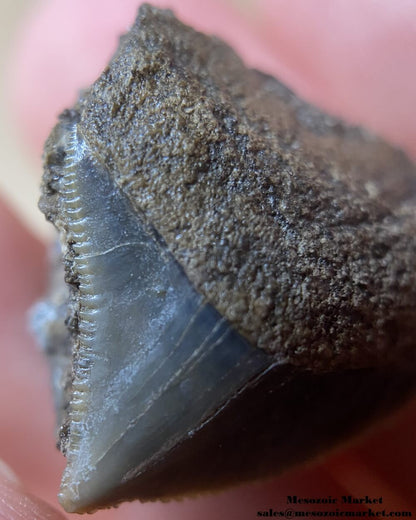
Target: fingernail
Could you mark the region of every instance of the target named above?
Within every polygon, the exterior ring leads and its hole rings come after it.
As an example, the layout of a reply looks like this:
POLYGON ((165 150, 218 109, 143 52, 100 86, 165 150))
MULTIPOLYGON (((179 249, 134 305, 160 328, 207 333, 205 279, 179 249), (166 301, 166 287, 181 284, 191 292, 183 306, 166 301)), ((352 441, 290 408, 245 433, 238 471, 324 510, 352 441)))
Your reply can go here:
POLYGON ((18 484, 20 481, 19 479, 12 469, 1 459, 0 460, 0 478, 2 478, 12 483, 18 484))

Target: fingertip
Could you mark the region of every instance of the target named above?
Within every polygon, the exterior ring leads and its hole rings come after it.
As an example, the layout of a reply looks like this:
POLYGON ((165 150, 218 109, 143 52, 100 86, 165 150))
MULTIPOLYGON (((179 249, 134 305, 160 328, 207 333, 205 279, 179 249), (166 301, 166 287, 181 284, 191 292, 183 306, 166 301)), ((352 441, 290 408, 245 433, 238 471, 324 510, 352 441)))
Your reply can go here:
POLYGON ((23 20, 16 35, 16 39, 13 58, 9 73, 9 95, 19 128, 29 146, 40 156, 43 144, 58 116, 64 109, 74 104, 81 89, 90 85, 98 76, 116 47, 118 37, 127 30, 126 20, 134 17, 133 0, 126 0, 118 5, 109 17, 108 8, 109 1, 92 0, 88 3, 81 0, 61 1, 63 2, 49 1, 38 2, 35 8, 27 13, 27 18, 23 20))
POLYGON ((1 459, 0 460, 0 480, 12 483, 13 484, 18 484, 20 483, 19 479, 13 470, 1 459))
POLYGON ((65 516, 48 504, 40 499, 26 492, 26 491, 13 470, 2 461, 0 461, 0 519, 3 520, 65 520, 65 516))
POLYGON ((416 157, 416 127, 414 113, 414 86, 416 78, 415 58, 416 34, 416 6, 415 2, 382 0, 376 3, 371 0, 362 0, 358 10, 356 2, 323 0, 312 2, 270 2, 266 0, 257 0, 257 5, 262 15, 258 23, 261 36, 280 56, 281 60, 294 70, 292 85, 302 97, 351 122, 361 124, 403 147, 416 157))

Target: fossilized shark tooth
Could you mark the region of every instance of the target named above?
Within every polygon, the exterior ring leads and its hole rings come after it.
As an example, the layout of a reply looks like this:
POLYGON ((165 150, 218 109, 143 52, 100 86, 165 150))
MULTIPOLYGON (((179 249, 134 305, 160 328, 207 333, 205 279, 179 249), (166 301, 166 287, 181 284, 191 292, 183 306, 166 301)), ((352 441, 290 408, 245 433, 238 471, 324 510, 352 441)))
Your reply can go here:
POLYGON ((68 289, 68 335, 51 333, 58 311, 43 319, 37 329, 45 344, 62 343, 49 351, 72 361, 52 364, 72 371, 61 385, 59 444, 68 459, 59 498, 67 511, 85 512, 136 498, 143 500, 177 497, 272 474, 309 457, 354 432, 405 399, 415 387, 416 281, 416 170, 404 155, 362 130, 350 128, 303 102, 275 79, 245 67, 229 46, 181 24, 170 12, 142 6, 132 30, 123 37, 116 55, 94 85, 82 94, 76 107, 63 113, 45 146, 45 167, 40 208, 59 230, 68 289))

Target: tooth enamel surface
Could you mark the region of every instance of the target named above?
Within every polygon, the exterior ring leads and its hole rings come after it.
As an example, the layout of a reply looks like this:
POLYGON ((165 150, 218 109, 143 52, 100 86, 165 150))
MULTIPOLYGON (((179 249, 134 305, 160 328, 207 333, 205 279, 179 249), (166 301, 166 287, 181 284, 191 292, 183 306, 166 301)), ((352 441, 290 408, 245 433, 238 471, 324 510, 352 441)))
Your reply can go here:
POLYGON ((140 476, 146 466, 163 455, 213 414, 217 408, 269 365, 268 355, 248 344, 192 287, 180 268, 133 211, 125 195, 115 188, 106 169, 93 162, 75 124, 69 133, 73 149, 80 147, 84 153, 71 155, 64 168, 61 183, 63 204, 68 232, 72 232, 72 218, 75 213, 82 216, 83 230, 79 236, 89 238, 71 245, 75 253, 73 270, 79 282, 77 293, 79 331, 76 364, 88 370, 75 370, 70 415, 70 435, 67 451, 68 466, 64 473, 60 499, 67 511, 85 510, 101 501, 106 494, 140 476), (69 210, 67 202, 68 192, 72 196, 69 210))

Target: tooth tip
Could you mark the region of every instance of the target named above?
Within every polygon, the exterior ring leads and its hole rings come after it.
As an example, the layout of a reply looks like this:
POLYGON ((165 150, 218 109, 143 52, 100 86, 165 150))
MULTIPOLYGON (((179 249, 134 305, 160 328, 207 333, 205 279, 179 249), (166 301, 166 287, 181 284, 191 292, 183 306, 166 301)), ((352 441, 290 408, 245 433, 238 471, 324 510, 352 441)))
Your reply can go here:
POLYGON ((61 505, 66 512, 71 513, 78 513, 82 512, 82 507, 77 498, 71 493, 69 488, 65 486, 58 494, 58 500, 61 505))

